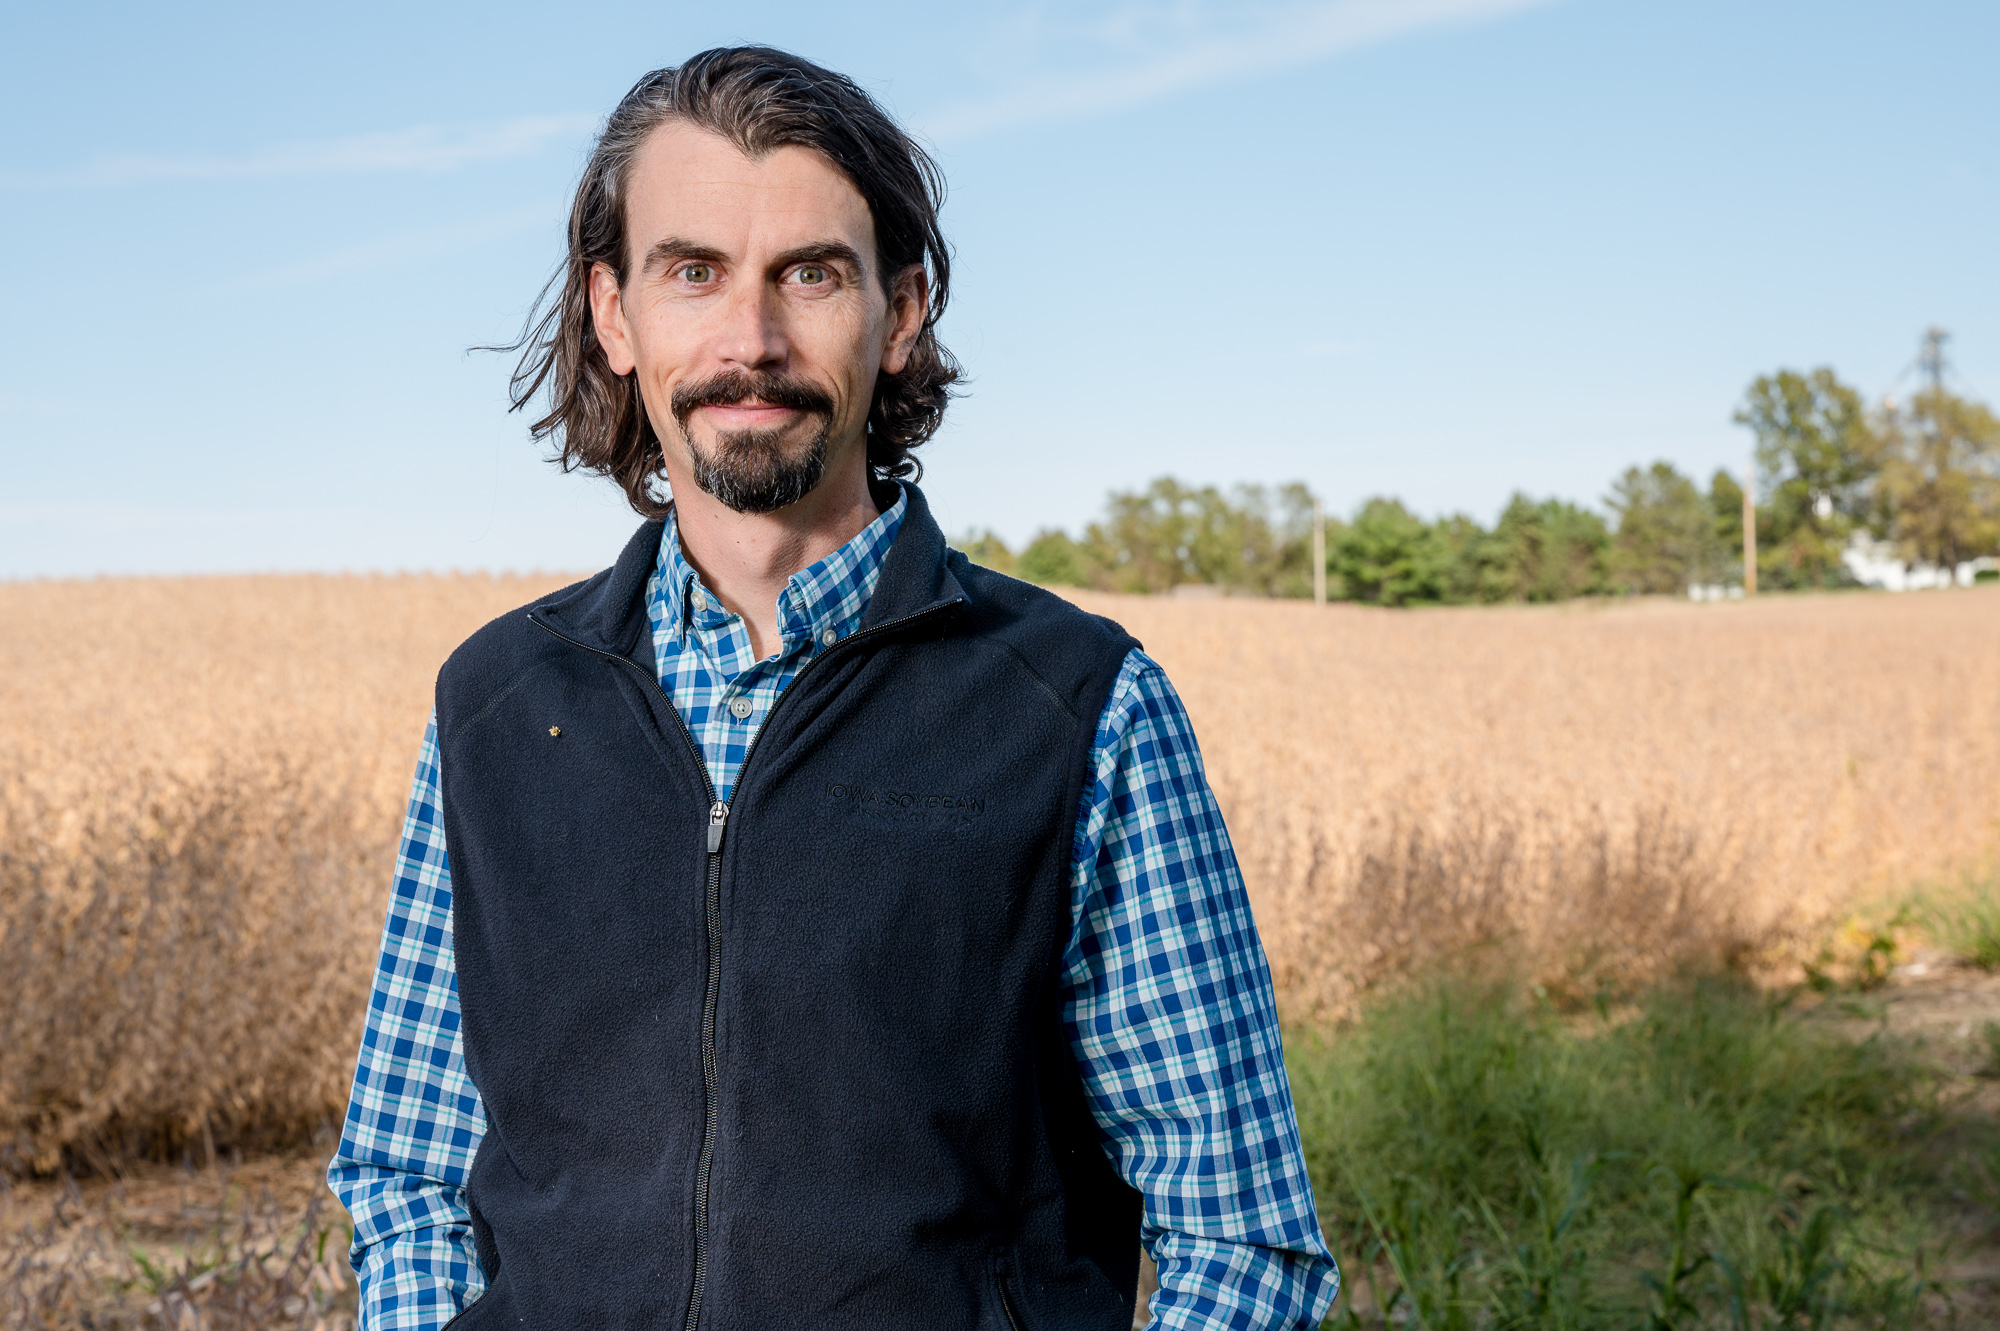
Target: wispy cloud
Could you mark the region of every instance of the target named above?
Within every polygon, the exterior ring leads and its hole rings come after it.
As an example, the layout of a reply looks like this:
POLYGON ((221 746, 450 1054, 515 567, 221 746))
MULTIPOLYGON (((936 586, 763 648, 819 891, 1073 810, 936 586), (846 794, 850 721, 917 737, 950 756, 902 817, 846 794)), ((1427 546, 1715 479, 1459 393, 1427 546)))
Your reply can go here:
POLYGON ((282 143, 238 154, 167 156, 124 154, 100 156, 71 168, 45 173, 0 173, 0 187, 19 189, 113 188, 162 182, 198 182, 396 172, 442 172, 472 164, 531 155, 563 140, 579 138, 594 127, 596 118, 578 113, 456 124, 424 124, 403 129, 340 138, 282 143))
POLYGON ((554 242, 559 240, 563 218, 546 208, 532 208, 471 221, 407 231, 345 247, 243 275, 212 288, 211 295, 227 297, 264 292, 366 273, 450 256, 502 238, 545 227, 554 242))
POLYGON ((1471 24, 1546 5, 1557 0, 1324 0, 1280 7, 1224 6, 1215 11, 1217 21, 1204 21, 1200 5, 1175 4, 1156 14, 1156 6, 1126 5, 1097 26, 1095 35, 1106 44, 1144 50, 1100 68, 1038 80, 995 97, 947 107, 919 120, 919 128, 934 141, 947 143, 1025 124, 1065 120, 1125 109, 1196 88, 1312 63, 1336 54, 1425 29, 1471 24), (1145 41, 1147 21, 1170 28, 1174 41, 1145 41))

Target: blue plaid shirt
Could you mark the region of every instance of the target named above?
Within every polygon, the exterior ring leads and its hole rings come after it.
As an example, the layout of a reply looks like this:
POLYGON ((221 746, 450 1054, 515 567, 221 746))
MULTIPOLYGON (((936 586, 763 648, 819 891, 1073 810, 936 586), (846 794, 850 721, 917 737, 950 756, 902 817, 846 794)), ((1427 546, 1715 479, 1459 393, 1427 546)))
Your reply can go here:
MULTIPOLYGON (((1093 762, 1075 830, 1072 880, 1075 927, 1065 958, 1066 1026, 1108 1157, 1146 1202, 1141 1238, 1159 1266, 1160 1289, 1153 1302, 1154 1328, 1291 1328, 1316 1326, 1334 1300, 1340 1277, 1319 1229, 1283 1063, 1271 982, 1232 849, 1182 704, 1159 667, 1135 648, 1125 662, 1098 724, 1093 762)), ((449 863, 439 815, 439 761, 433 717, 420 754, 344 1133, 327 1177, 355 1220, 352 1261, 361 1278, 363 1331, 435 1330, 484 1291, 462 1193, 486 1120, 463 1060, 453 946, 449 863)), ((815 650, 856 630, 906 508, 901 499, 851 542, 789 580, 777 606, 782 645, 772 657, 754 660, 744 622, 724 609, 684 558, 670 515, 646 594, 661 685, 701 744, 719 798, 728 800, 747 746, 773 703, 815 650)))

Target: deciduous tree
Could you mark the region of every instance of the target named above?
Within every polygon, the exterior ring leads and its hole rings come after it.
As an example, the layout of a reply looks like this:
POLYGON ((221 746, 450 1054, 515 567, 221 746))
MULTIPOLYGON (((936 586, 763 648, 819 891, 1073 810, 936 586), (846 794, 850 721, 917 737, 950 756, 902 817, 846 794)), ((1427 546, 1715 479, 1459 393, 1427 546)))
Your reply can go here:
POLYGON ((1313 496, 1298 482, 1270 491, 1261 486, 1237 486, 1228 496, 1213 486, 1195 487, 1161 476, 1142 491, 1116 492, 1108 497, 1106 519, 1089 527, 1083 544, 1119 591, 1160 592, 1193 582, 1256 595, 1302 595, 1310 591, 1309 542, 1313 496))
POLYGON ((1881 526, 1896 543, 1905 560, 1950 569, 1969 559, 2000 552, 2000 419, 1984 404, 1955 395, 1938 383, 1916 395, 1905 410, 1886 410, 1881 421, 1887 444, 1880 484, 1881 526))
POLYGON ((1042 531, 1026 546, 1016 562, 1015 576, 1043 585, 1086 588, 1108 585, 1108 575, 1090 550, 1059 529, 1047 529, 1042 531))
POLYGON ((970 532, 952 542, 953 546, 966 554, 973 562, 1011 576, 1018 576, 1018 560, 1002 539, 988 528, 970 532))
POLYGON ((1753 381, 1733 419, 1754 432, 1759 491, 1759 577, 1781 586, 1824 586, 1852 581, 1841 559, 1855 530, 1869 517, 1873 500, 1870 486, 1881 465, 1881 445, 1859 394, 1823 366, 1806 374, 1784 369, 1753 381))

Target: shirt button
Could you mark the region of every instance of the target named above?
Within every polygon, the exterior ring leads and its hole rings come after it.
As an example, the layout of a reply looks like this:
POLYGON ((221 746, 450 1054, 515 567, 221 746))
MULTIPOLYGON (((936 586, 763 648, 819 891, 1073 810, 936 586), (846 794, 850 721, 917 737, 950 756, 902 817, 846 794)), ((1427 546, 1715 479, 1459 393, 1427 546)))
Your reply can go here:
POLYGON ((830 647, 839 641, 839 633, 834 629, 830 627, 821 632, 820 639, 824 646, 830 647))
POLYGON ((740 696, 730 701, 728 705, 729 712, 737 719, 742 720, 748 718, 754 709, 752 703, 748 698, 740 696))
POLYGON ((696 612, 705 611, 708 607, 707 598, 698 587, 691 591, 690 602, 696 612))

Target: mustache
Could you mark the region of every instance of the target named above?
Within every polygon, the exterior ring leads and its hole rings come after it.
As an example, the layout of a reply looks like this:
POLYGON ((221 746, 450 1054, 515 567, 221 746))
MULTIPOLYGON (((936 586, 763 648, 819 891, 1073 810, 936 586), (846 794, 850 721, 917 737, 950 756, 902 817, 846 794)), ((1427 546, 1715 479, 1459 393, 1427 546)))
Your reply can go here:
POLYGON ((673 391, 670 404, 672 413, 684 435, 691 412, 703 407, 735 405, 752 397, 761 403, 831 417, 834 411, 833 399, 825 390, 808 380, 779 374, 735 370, 720 373, 703 380, 679 384, 673 391))

